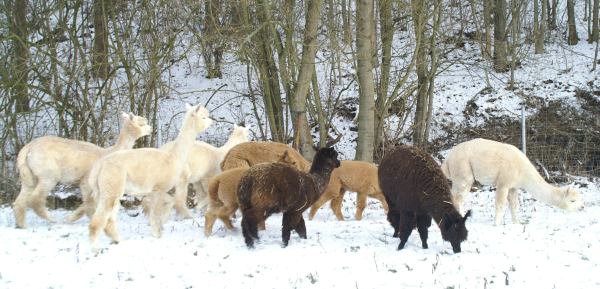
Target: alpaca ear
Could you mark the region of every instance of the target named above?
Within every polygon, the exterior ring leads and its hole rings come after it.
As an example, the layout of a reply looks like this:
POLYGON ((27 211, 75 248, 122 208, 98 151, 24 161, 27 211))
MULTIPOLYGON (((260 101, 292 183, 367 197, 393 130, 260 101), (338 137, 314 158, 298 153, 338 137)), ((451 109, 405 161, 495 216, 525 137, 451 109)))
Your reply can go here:
POLYGON ((121 115, 122 119, 126 120, 127 119, 129 118, 129 114, 125 112, 121 112, 121 115))
POLYGON ((193 106, 192 106, 188 103, 187 102, 185 103, 186 111, 190 111, 191 110, 193 106))
POLYGON ((129 119, 133 121, 134 117, 133 113, 129 113, 129 119))
POLYGON ((196 113, 199 112, 199 111, 201 107, 201 105, 197 105, 196 109, 195 110, 196 113))
POLYGON ((465 222, 468 217, 471 217, 472 213, 471 209, 470 211, 469 209, 464 216, 463 218, 463 222, 465 222))

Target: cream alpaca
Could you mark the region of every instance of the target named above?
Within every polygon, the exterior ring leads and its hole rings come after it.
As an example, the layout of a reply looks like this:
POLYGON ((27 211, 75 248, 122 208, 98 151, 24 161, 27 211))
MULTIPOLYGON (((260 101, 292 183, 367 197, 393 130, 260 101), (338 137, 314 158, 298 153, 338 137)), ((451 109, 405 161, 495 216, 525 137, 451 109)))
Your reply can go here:
POLYGON ((331 200, 331 208, 339 221, 344 219, 341 211, 341 207, 344 194, 347 191, 353 191, 357 193, 357 201, 355 219, 361 220, 363 211, 366 205, 367 197, 375 198, 380 201, 386 214, 388 210, 388 206, 382 191, 379 186, 377 171, 377 166, 371 163, 359 161, 341 161, 340 167, 333 170, 326 190, 311 208, 308 218, 312 220, 318 209, 327 201, 331 200))
MULTIPOLYGON (((230 149, 237 145, 248 141, 248 129, 242 126, 234 125, 234 128, 226 143, 220 147, 216 147, 201 141, 196 141, 190 151, 187 161, 190 172, 190 176, 188 182, 192 184, 197 192, 198 208, 204 208, 208 203, 208 195, 206 194, 208 182, 211 178, 221 172, 220 164, 230 149)), ((146 198, 162 198, 162 200, 144 200, 145 212, 150 212, 149 204, 154 204, 158 207, 152 209, 167 209, 167 212, 156 212, 155 214, 162 215, 168 212, 170 209, 167 202, 171 202, 171 197, 165 194, 155 194, 146 198)), ((187 191, 183 191, 175 195, 174 206, 178 214, 182 215, 186 217, 192 217, 186 205, 187 191)), ((170 150, 175 142, 169 142, 160 148, 164 150, 170 150)), ((148 213, 151 215, 155 213, 148 213)))
POLYGON ((145 118, 124 113, 122 117, 123 125, 118 138, 116 144, 108 148, 102 148, 88 142, 73 140, 52 136, 40 137, 30 142, 21 149, 17 158, 17 165, 20 173, 21 187, 20 193, 13 204, 13 207, 17 228, 25 228, 25 212, 28 207, 33 208, 37 215, 47 220, 51 221, 46 208, 46 198, 49 193, 58 183, 69 184, 79 184, 84 198, 89 190, 84 180, 94 163, 103 156, 115 151, 132 148, 136 139, 150 134, 152 129, 145 118))
POLYGON ((580 193, 576 190, 568 187, 555 187, 545 182, 535 168, 524 154, 512 145, 484 139, 475 139, 457 145, 450 152, 442 167, 442 171, 452 182, 452 193, 455 205, 460 212, 462 208, 465 196, 476 179, 480 184, 496 186, 496 201, 495 224, 500 225, 503 218, 503 211, 507 198, 510 208, 513 222, 518 224, 518 189, 523 189, 531 193, 534 198, 548 204, 570 211, 584 208, 580 193))
MULTIPOLYGON (((238 208, 239 207, 237 193, 237 188, 241 178, 249 168, 247 167, 243 167, 239 168, 235 168, 224 171, 211 179, 208 185, 209 204, 205 216, 205 236, 211 236, 213 226, 217 218, 223 221, 223 222, 228 229, 234 229, 231 218, 238 208)), ((296 166, 295 161, 288 155, 288 151, 284 151, 283 155, 281 155, 278 161, 292 166, 296 166)), ((264 223, 260 223, 259 227, 264 230, 264 223)))
MULTIPOLYGON (((136 195, 145 195, 153 193, 165 193, 175 186, 176 191, 186 190, 189 173, 187 166, 187 157, 197 134, 212 124, 207 110, 200 106, 191 107, 188 105, 181 129, 172 148, 165 150, 150 148, 119 151, 106 156, 101 159, 93 166, 88 180, 93 192, 92 196, 97 202, 97 206, 91 220, 89 228, 91 246, 95 247, 99 231, 103 229, 108 236, 115 242, 119 240, 116 220, 119 207, 119 199, 126 193, 136 195)), ((160 236, 161 222, 153 222, 154 218, 150 217, 152 229, 154 236, 160 236)))

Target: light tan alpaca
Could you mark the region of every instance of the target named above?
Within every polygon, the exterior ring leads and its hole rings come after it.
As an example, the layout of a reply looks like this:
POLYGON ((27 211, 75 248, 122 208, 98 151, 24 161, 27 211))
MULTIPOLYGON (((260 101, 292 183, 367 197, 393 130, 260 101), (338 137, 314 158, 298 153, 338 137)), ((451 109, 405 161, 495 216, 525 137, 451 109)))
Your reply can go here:
POLYGON ((25 212, 28 207, 33 209, 37 215, 51 222, 46 206, 46 198, 49 193, 58 183, 69 184, 79 184, 83 196, 90 195, 85 192, 89 190, 84 180, 94 163, 103 156, 115 151, 131 148, 137 139, 150 134, 152 129, 145 118, 124 113, 122 113, 122 127, 116 144, 107 148, 102 148, 88 142, 73 140, 52 136, 47 136, 38 138, 25 145, 18 154, 17 161, 21 183, 21 190, 13 205, 14 214, 17 228, 25 228, 25 212))
POLYGON ((308 161, 299 153, 294 149, 282 143, 272 142, 245 142, 247 143, 238 144, 229 151, 221 164, 222 171, 234 168, 243 167, 249 167, 260 163, 271 162, 276 162, 279 158, 286 151, 288 152, 289 158, 295 162, 298 169, 307 172, 310 168, 310 162, 308 161))
MULTIPOLYGON (((93 167, 88 180, 93 191, 92 196, 97 202, 97 206, 91 220, 89 228, 91 246, 95 247, 99 232, 102 228, 108 236, 115 242, 119 240, 116 221, 119 207, 119 199, 126 193, 134 195, 145 195, 155 193, 166 193, 175 186, 176 191, 187 190, 189 171, 187 167, 187 158, 197 134, 212 124, 208 111, 204 107, 188 105, 181 129, 172 148, 167 150, 148 148, 126 150, 113 153, 102 158, 93 167)), ((160 219, 150 218, 153 234, 159 237, 162 223, 152 221, 160 219)))
MULTIPOLYGON (((189 166, 190 176, 188 182, 192 184, 197 194, 198 208, 204 208, 208 203, 209 199, 206 193, 209 179, 221 172, 220 164, 223 160, 230 149, 235 146, 241 143, 248 142, 248 129, 242 126, 233 125, 235 126, 227 141, 222 147, 216 147, 201 141, 196 141, 190 151, 187 164, 189 166)), ((148 199, 143 202, 145 213, 152 215, 151 210, 147 205, 154 204, 159 207, 152 209, 167 210, 167 212, 155 212, 159 215, 163 215, 169 212, 168 204, 172 198, 166 194, 154 194, 145 198, 164 198, 161 200, 156 200, 148 199)), ((181 194, 176 194, 174 200, 174 206, 178 214, 188 218, 192 216, 186 206, 187 194, 187 190, 181 194)), ((175 142, 169 142, 160 148, 164 150, 170 150, 175 142)))
MULTIPOLYGON (((228 229, 234 229, 231 218, 238 208, 237 188, 241 178, 249 168, 247 167, 240 167, 227 170, 219 174, 211 179, 208 185, 209 204, 205 216, 205 228, 204 232, 207 237, 211 235, 216 218, 221 219, 228 229)), ((288 164, 292 166, 296 166, 296 162, 289 156, 288 151, 284 151, 277 161, 288 164)), ((264 222, 258 225, 260 229, 264 229, 264 222)))
POLYGON ((452 182, 452 193, 455 205, 460 212, 466 196, 475 180, 484 185, 496 185, 496 200, 495 225, 501 224, 503 217, 504 209, 507 199, 510 207, 513 223, 518 223, 518 189, 523 189, 531 193, 534 198, 548 204, 570 211, 583 209, 583 202, 580 193, 575 189, 568 187, 557 187, 547 184, 525 155, 518 149, 512 145, 485 139, 474 139, 457 145, 451 150, 447 158, 442 165, 442 171, 452 182))
POLYGON ((377 166, 371 163, 359 161, 346 160, 341 162, 340 166, 332 171, 329 183, 325 191, 317 201, 312 205, 309 215, 309 219, 312 220, 318 209, 325 203, 331 199, 331 208, 338 220, 344 220, 341 210, 343 196, 346 191, 352 191, 357 193, 357 205, 355 216, 355 220, 361 220, 364 209, 366 207, 367 197, 371 197, 380 201, 387 215, 388 206, 382 191, 379 186, 377 171, 377 166))

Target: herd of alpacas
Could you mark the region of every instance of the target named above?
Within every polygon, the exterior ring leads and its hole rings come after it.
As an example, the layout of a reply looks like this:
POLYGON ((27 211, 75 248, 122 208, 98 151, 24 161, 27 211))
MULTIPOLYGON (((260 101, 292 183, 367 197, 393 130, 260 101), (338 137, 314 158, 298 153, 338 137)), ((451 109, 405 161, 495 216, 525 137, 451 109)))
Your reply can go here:
POLYGON ((52 222, 45 205, 47 195, 58 183, 79 185, 83 202, 65 221, 73 222, 86 215, 90 218, 89 235, 91 245, 94 249, 101 229, 115 243, 119 242, 117 219, 121 196, 125 194, 143 197, 143 212, 148 216, 153 235, 160 238, 162 225, 173 210, 187 219, 192 216, 186 204, 189 183, 196 189, 198 208, 206 207, 204 233, 208 238, 218 217, 228 229, 233 229, 232 217, 239 208, 242 214, 241 227, 245 243, 249 249, 259 237, 258 230, 265 230, 265 221, 272 213, 283 213, 282 230, 282 244, 287 247, 292 230, 306 240, 307 234, 303 212, 310 207, 309 220, 314 217, 318 209, 328 201, 337 219, 342 221, 341 204, 346 191, 357 192, 356 219, 360 221, 368 197, 377 199, 381 204, 394 231, 393 236, 400 239, 399 250, 404 247, 411 232, 416 228, 420 236, 423 249, 427 248, 428 229, 433 219, 440 229, 443 240, 450 242, 455 253, 461 252, 461 242, 467 239, 468 232, 465 224, 472 211, 462 213, 465 197, 474 182, 496 186, 496 206, 495 225, 501 224, 505 205, 508 200, 513 223, 518 223, 518 189, 528 190, 536 200, 570 211, 583 209, 582 197, 575 188, 553 186, 545 182, 525 155, 514 146, 486 139, 476 139, 464 142, 453 147, 441 166, 427 153, 416 147, 404 145, 395 147, 384 156, 379 166, 366 162, 338 159, 338 153, 332 148, 318 149, 311 163, 286 144, 262 141, 248 141, 248 129, 236 125, 225 145, 218 147, 196 140, 197 135, 214 123, 205 107, 188 105, 179 133, 175 139, 159 148, 132 148, 137 139, 150 134, 152 129, 144 117, 123 113, 121 130, 115 145, 108 148, 102 148, 90 143, 51 136, 40 137, 25 145, 18 154, 17 163, 22 188, 13 205, 16 228, 25 228, 25 213, 29 207, 40 217, 52 222))

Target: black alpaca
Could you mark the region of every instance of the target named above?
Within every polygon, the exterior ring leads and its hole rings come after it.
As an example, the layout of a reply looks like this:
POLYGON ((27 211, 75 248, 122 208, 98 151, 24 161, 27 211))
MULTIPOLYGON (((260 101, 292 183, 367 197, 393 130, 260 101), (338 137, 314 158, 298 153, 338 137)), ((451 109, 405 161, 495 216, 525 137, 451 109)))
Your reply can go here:
POLYGON ((465 221, 470 215, 470 210, 463 218, 453 205, 450 192, 450 187, 439 166, 430 155, 418 148, 410 146, 398 146, 383 157, 378 172, 379 182, 389 206, 387 219, 394 229, 394 237, 400 237, 399 250, 403 248, 414 228, 418 229, 422 243, 422 248, 427 249, 428 230, 433 218, 440 229, 443 239, 450 242, 455 253, 461 252, 461 242, 466 240, 468 232, 465 226, 465 221))
POLYGON ((288 245, 291 231, 295 230, 301 238, 307 239, 305 223, 302 214, 309 207, 320 197, 329 181, 332 170, 339 167, 340 163, 337 157, 337 152, 332 148, 323 148, 318 150, 313 160, 309 173, 302 172, 291 166, 280 163, 268 163, 256 165, 250 168, 242 178, 237 191, 240 208, 242 212, 242 231, 247 247, 252 248, 254 244, 254 239, 258 239, 257 224, 262 223, 271 213, 283 212, 282 231, 282 239, 284 247, 288 245))

